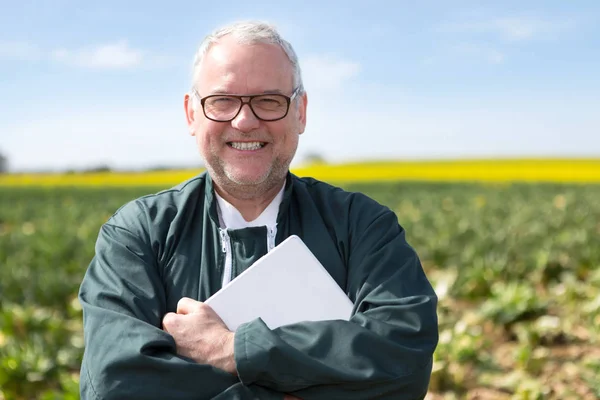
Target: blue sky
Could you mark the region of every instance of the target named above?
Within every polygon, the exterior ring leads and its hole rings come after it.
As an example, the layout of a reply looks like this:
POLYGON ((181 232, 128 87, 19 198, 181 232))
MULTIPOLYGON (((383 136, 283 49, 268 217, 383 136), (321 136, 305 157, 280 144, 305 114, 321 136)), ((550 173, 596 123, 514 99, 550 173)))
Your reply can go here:
POLYGON ((185 126, 182 99, 190 84, 191 62, 196 48, 206 33, 228 22, 256 18, 274 23, 294 46, 299 55, 309 99, 308 124, 297 154, 298 164, 308 153, 319 153, 332 162, 372 159, 417 159, 547 156, 600 157, 600 1, 419 1, 310 1, 296 2, 272 1, 173 1, 102 1, 85 3, 65 0, 14 1, 1 0, 0 29, 0 151, 8 156, 11 170, 61 170, 106 164, 120 169, 167 165, 196 166, 202 163, 185 126))

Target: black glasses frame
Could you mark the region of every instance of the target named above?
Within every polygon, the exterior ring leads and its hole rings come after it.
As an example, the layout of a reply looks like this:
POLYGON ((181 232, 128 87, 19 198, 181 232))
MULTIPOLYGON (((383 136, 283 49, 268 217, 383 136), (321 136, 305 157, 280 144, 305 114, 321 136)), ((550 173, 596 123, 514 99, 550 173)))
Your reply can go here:
POLYGON ((200 101, 204 116, 208 119, 217 122, 229 122, 235 119, 240 113, 243 106, 247 104, 255 117, 259 120, 269 122, 277 121, 283 119, 288 115, 290 106, 291 103, 300 92, 300 87, 297 87, 292 93, 290 97, 280 93, 267 94, 249 95, 242 95, 222 94, 210 95, 202 98, 194 87, 193 94, 197 96, 200 101), (283 96, 287 103, 285 114, 280 117, 272 119, 267 119, 259 117, 253 108, 251 101, 255 98, 265 96, 271 96, 274 95, 283 96), (234 115, 234 116, 228 119, 217 119, 209 117, 206 113, 204 105, 207 100, 214 97, 222 97, 225 96, 240 99, 240 106, 238 110, 234 115))

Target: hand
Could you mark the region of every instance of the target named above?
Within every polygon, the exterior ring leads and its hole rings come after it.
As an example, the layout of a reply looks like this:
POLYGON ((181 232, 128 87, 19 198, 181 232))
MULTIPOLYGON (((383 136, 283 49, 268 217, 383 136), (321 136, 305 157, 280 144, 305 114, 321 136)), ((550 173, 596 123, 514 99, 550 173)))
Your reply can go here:
POLYGON ((234 354, 234 332, 229 331, 224 323, 210 306, 192 299, 183 297, 177 304, 177 313, 167 313, 163 319, 163 330, 172 335, 176 343, 178 354, 192 359, 200 364, 208 364, 237 376, 234 354))

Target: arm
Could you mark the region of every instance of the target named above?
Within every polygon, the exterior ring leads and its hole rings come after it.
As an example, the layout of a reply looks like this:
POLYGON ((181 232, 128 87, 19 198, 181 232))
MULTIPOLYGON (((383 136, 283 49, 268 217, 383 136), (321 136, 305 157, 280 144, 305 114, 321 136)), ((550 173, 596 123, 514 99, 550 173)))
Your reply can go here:
POLYGON ((228 391, 234 399, 272 398, 281 399, 284 395, 253 385, 245 388, 234 375, 208 365, 199 364, 188 358, 177 355, 175 342, 172 336, 161 329, 162 318, 166 312, 166 295, 148 234, 141 224, 115 216, 102 227, 96 245, 96 252, 82 283, 79 295, 84 314, 85 351, 81 372, 81 399, 199 399, 212 398, 228 391))
POLYGON ((289 392, 303 399, 364 399, 385 398, 401 400, 422 399, 426 394, 432 366, 432 357, 438 338, 436 308, 437 298, 423 271, 417 256, 405 240, 404 233, 392 211, 387 211, 365 226, 358 225, 351 244, 347 288, 355 305, 355 312, 350 321, 330 321, 297 323, 271 330, 259 319, 241 326, 235 334, 235 355, 239 377, 244 384, 256 383, 284 392, 289 392))

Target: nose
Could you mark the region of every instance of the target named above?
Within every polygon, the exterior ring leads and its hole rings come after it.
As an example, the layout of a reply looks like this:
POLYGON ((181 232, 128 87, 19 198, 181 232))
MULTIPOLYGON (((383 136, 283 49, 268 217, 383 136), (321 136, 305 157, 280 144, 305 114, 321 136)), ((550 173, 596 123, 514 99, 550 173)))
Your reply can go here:
POLYGON ((256 129, 260 126, 260 120, 256 117, 248 104, 244 104, 238 114, 231 122, 232 127, 242 132, 249 132, 256 129))

